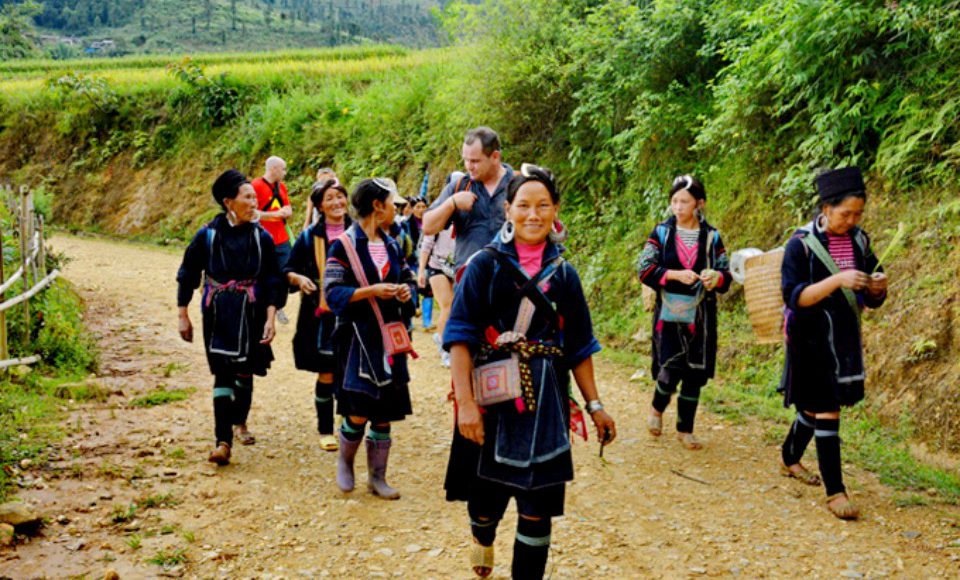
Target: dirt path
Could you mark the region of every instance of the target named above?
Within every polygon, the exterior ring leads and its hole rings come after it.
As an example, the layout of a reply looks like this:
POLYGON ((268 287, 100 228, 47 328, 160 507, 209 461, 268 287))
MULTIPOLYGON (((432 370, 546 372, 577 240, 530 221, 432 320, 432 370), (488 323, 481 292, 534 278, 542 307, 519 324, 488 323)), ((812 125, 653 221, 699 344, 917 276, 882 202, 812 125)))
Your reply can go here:
MULTIPOLYGON (((112 393, 104 403, 80 406, 64 427, 69 433, 49 464, 32 474, 37 485, 20 493, 52 520, 40 536, 0 554, 0 578, 100 576, 112 568, 123 578, 167 576, 247 578, 356 577, 469 578, 467 521, 464 506, 443 501, 442 482, 451 425, 447 373, 437 362, 425 334, 414 337, 425 356, 413 364, 414 417, 394 427, 395 452, 391 459, 391 482, 404 492, 400 502, 384 502, 361 490, 342 496, 333 485, 335 455, 318 450, 312 407, 312 376, 294 370, 289 346, 294 325, 280 326, 275 348, 278 359, 269 377, 257 380, 250 426, 259 438, 255 446, 236 449, 234 463, 219 470, 204 460, 212 442, 211 384, 200 345, 181 343, 176 334, 174 273, 180 256, 170 250, 61 236, 53 244, 73 259, 65 271, 89 303, 91 327, 100 335, 104 364, 96 381, 112 393), (131 398, 160 386, 197 389, 186 401, 149 408, 129 407, 131 398), (166 568, 154 562, 159 554, 168 556, 166 568)), ((569 488, 566 516, 555 521, 550 569, 554 578, 674 578, 691 576, 901 578, 957 577, 960 573, 960 514, 952 508, 896 507, 893 493, 866 472, 851 468, 847 479, 866 515, 859 523, 838 522, 821 507, 823 491, 781 478, 776 469, 778 450, 760 425, 735 425, 704 413, 697 424, 707 449, 697 454, 681 450, 670 427, 662 440, 653 440, 642 430, 648 396, 627 380, 632 370, 600 362, 597 376, 605 401, 617 420, 622 438, 599 460, 594 442, 574 445, 577 479, 569 488)), ((497 577, 508 577, 515 515, 510 511, 497 541, 497 577)))

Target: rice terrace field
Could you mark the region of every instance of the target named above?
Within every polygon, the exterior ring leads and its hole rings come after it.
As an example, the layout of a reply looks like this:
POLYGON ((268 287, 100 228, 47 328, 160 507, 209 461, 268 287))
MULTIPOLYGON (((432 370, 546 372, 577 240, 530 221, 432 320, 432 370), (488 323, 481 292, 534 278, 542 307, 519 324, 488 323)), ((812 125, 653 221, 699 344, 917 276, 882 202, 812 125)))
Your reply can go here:
POLYGON ((365 76, 400 68, 408 68, 439 62, 446 58, 444 50, 436 49, 415 51, 389 46, 373 46, 250 53, 212 53, 181 57, 154 56, 68 61, 39 60, 33 61, 11 61, 0 64, 0 89, 5 100, 17 100, 36 96, 60 76, 69 73, 87 75, 93 79, 101 79, 119 93, 134 93, 175 88, 176 80, 169 72, 169 66, 188 61, 204 68, 206 74, 212 77, 226 74, 237 84, 290 87, 309 84, 319 79, 330 77, 348 78, 365 76))

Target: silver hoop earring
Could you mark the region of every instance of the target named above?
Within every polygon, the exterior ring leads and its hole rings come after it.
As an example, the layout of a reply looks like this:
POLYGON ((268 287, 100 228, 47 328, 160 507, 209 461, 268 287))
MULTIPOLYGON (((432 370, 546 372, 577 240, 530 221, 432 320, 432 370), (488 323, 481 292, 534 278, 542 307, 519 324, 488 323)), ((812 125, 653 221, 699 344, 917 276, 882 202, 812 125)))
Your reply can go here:
POLYGON ((515 231, 515 227, 512 221, 506 220, 503 224, 500 231, 499 236, 501 243, 509 243, 514 240, 515 231))
POLYGON ((554 220, 548 235, 550 241, 555 244, 563 243, 568 238, 568 231, 559 220, 554 220))
POLYGON ((695 210, 695 217, 697 218, 698 222, 700 222, 704 221, 704 214, 703 210, 699 208, 695 210))

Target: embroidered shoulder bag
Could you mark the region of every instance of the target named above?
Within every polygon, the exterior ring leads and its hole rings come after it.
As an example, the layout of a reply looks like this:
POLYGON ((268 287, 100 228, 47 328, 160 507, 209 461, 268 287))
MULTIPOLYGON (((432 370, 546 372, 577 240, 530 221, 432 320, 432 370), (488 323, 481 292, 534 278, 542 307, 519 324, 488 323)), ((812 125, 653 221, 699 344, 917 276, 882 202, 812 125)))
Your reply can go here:
MULTIPOLYGON (((475 401, 481 406, 488 406, 507 401, 519 399, 524 396, 522 383, 520 357, 517 352, 512 352, 510 358, 499 360, 474 367, 472 375, 475 401)), ((498 344, 524 342, 531 323, 536 307, 530 298, 523 295, 512 332, 502 333, 498 339, 498 344)), ((563 260, 559 258, 547 264, 531 281, 537 282, 530 285, 528 291, 540 291, 536 288, 545 283, 556 273, 563 260)), ((527 289, 526 284, 523 289, 527 289)))

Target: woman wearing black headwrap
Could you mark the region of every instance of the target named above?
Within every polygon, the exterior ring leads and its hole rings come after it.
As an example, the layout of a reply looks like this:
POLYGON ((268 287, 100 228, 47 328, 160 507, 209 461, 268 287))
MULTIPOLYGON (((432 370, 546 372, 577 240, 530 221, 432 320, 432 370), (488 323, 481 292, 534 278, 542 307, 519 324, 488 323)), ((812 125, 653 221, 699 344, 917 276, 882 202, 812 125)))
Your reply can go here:
POLYGON ((233 441, 233 425, 238 427, 238 435, 244 443, 253 443, 253 437, 245 428, 252 398, 253 375, 265 376, 273 357, 270 343, 275 335, 274 313, 285 304, 286 288, 282 282, 272 238, 258 223, 257 199, 254 189, 241 172, 232 169, 223 173, 215 182, 212 189, 214 199, 225 210, 197 232, 187 249, 177 275, 178 287, 179 331, 182 338, 191 343, 193 339, 193 327, 188 314, 188 306, 194 291, 203 280, 202 302, 203 338, 209 366, 215 377, 213 393, 215 421, 216 447, 208 458, 219 466, 229 463, 233 441))
POLYGON ((782 268, 782 292, 786 310, 786 360, 781 389, 785 395, 785 406, 796 406, 797 416, 782 447, 782 473, 814 486, 821 481, 799 463, 807 446, 815 436, 820 473, 827 495, 827 508, 840 519, 856 519, 860 513, 848 497, 842 479, 839 430, 840 407, 853 405, 864 398, 864 370, 860 324, 860 314, 863 307, 878 308, 886 299, 887 281, 870 246, 869 237, 858 226, 863 214, 866 196, 864 182, 859 168, 849 167, 823 173, 814 181, 819 195, 821 213, 810 223, 796 231, 786 246, 782 268))

